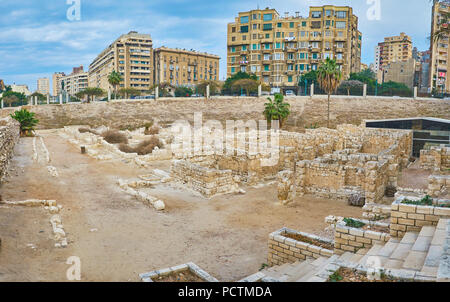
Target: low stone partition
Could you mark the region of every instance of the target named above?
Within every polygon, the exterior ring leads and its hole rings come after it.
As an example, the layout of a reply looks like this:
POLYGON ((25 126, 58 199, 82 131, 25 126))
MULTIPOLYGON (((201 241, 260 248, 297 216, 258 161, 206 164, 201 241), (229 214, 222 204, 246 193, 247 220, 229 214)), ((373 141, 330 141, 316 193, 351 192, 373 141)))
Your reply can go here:
POLYGON ((7 118, 0 119, 0 183, 3 181, 6 175, 9 163, 11 158, 13 154, 14 147, 19 139, 20 135, 20 124, 15 120, 10 117, 5 117, 7 118))
POLYGON ((449 195, 450 197, 450 175, 430 175, 428 179, 429 183, 428 188, 428 194, 432 197, 438 197, 442 195, 449 195))
POLYGON ((420 164, 422 168, 431 169, 435 171, 442 171, 446 169, 450 169, 450 147, 446 147, 442 146, 438 147, 434 146, 427 150, 421 150, 420 157, 420 164))
POLYGON ((189 162, 184 160, 176 160, 172 162, 171 171, 171 175, 175 181, 181 182, 190 188, 200 193, 207 198, 210 198, 216 195, 239 192, 239 187, 237 182, 233 176, 233 172, 230 170, 221 170, 204 167, 198 164, 189 162))
POLYGON ((408 204, 402 203, 407 200, 420 201, 421 199, 417 197, 405 196, 400 196, 391 204, 391 214, 390 235, 393 237, 403 237, 405 233, 410 231, 415 232, 419 232, 423 226, 436 226, 441 218, 450 218, 450 204, 450 200, 433 200, 433 206, 408 204), (437 206, 444 204, 448 206, 448 207, 437 206))
POLYGON ((391 209, 391 205, 378 204, 372 203, 366 203, 363 207, 363 212, 362 217, 372 221, 374 221, 386 219, 390 217, 391 209))
POLYGON ((310 258, 331 257, 333 254, 332 248, 334 244, 334 241, 311 234, 300 232, 287 228, 283 228, 270 234, 268 244, 268 266, 280 265, 286 263, 293 263, 297 261, 302 261, 310 258), (291 238, 289 237, 302 238, 302 241, 291 238), (327 248, 321 247, 323 246, 327 246, 327 248))
POLYGON ((335 233, 334 253, 340 255, 347 252, 357 253, 360 249, 368 250, 376 244, 384 244, 391 238, 389 232, 389 224, 376 222, 365 220, 352 218, 353 221, 363 223, 367 229, 348 226, 346 224, 343 217, 328 216, 325 220, 328 223, 334 225, 335 233), (385 228, 385 232, 379 230, 385 228))
MULTIPOLYGON (((146 273, 143 273, 139 275, 143 282, 154 282, 169 276, 174 275, 181 273, 189 273, 193 275, 199 279, 205 282, 218 282, 218 280, 212 276, 195 264, 191 262, 184 264, 173 267, 167 268, 146 273)), ((175 283, 176 281, 171 280, 175 283)), ((185 281, 179 281, 182 282, 187 282, 185 281)))

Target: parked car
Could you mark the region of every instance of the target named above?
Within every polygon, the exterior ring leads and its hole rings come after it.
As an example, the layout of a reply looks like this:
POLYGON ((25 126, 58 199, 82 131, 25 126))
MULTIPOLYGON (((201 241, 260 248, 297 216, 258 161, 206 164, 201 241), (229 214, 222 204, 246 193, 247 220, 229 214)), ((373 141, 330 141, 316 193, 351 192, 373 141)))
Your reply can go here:
POLYGON ((295 91, 289 90, 286 91, 286 96, 295 96, 297 95, 293 92, 295 91))

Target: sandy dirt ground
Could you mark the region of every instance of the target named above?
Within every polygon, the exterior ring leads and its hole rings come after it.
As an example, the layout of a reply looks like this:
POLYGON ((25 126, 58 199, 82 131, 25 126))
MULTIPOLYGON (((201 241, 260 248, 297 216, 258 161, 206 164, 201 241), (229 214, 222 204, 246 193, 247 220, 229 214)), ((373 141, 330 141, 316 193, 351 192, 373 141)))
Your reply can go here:
POLYGON ((16 146, 8 181, 0 187, 0 193, 4 200, 53 199, 63 206, 61 216, 69 243, 68 248, 55 248, 49 220, 51 215, 42 208, 0 205, 0 236, 2 243, 0 254, 0 281, 66 281, 66 271, 71 266, 65 263, 70 256, 78 256, 81 261, 82 281, 139 281, 138 274, 192 261, 221 281, 235 281, 258 271, 263 263, 267 262, 267 242, 269 233, 283 227, 324 235, 324 217, 331 214, 340 216, 361 217, 361 208, 350 207, 344 202, 303 196, 287 207, 277 204, 275 184, 260 188, 245 188, 246 194, 221 196, 208 200, 178 186, 162 185, 151 190, 166 203, 166 211, 158 212, 122 191, 116 184, 117 178, 134 179, 139 175, 148 174, 153 167, 168 171, 171 162, 157 162, 146 170, 123 160, 99 161, 81 154, 79 149, 59 137, 56 130, 39 131, 50 153, 51 163, 58 171, 60 177, 52 177, 44 164, 33 161, 32 138, 22 138, 16 146))
POLYGON ((409 168, 403 170, 400 174, 398 180, 398 186, 403 188, 426 189, 428 188, 428 177, 433 173, 429 170, 420 168, 420 162, 418 158, 409 168))

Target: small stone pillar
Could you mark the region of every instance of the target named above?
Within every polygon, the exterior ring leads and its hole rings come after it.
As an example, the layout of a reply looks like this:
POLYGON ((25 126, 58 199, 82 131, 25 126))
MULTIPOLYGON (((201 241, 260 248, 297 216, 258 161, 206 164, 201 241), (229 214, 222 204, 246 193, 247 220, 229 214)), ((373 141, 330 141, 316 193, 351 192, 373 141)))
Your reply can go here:
POLYGON ((47 105, 50 104, 50 96, 51 95, 47 94, 47 105))
POLYGON ((314 84, 315 83, 311 84, 311 88, 310 95, 312 98, 314 95, 314 84))
POLYGON ((418 86, 414 87, 414 99, 416 99, 418 94, 418 87, 416 87, 418 86))
POLYGON ((262 95, 262 87, 261 83, 258 87, 258 97, 261 97, 262 95))
POLYGON ((210 97, 210 85, 207 85, 206 88, 206 98, 209 99, 210 97))
POLYGON ((367 96, 367 84, 364 84, 363 89, 363 97, 366 98, 367 96))
POLYGON ((2 98, 1 103, 1 109, 5 108, 4 107, 4 102, 2 98))
POLYGON ((112 101, 111 100, 111 92, 109 88, 108 90, 108 102, 112 101))
POLYGON ((63 98, 61 93, 59 96, 59 102, 62 106, 63 102, 63 98))
POLYGON ((156 101, 159 97, 159 88, 157 85, 155 88, 155 99, 156 101))
POLYGON ((69 94, 66 94, 66 103, 69 103, 70 99, 70 98, 69 94))

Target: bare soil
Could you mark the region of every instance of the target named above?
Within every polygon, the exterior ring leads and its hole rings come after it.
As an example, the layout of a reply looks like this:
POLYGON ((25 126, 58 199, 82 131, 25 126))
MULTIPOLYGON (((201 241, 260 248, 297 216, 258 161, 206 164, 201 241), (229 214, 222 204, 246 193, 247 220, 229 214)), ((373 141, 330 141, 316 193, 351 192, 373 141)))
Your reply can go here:
POLYGON ((155 282, 205 282, 204 280, 189 270, 188 270, 181 272, 177 273, 173 273, 165 276, 161 276, 154 279, 151 279, 155 282))
POLYGON ((334 246, 333 245, 326 242, 321 241, 309 238, 300 234, 286 233, 288 234, 284 234, 283 236, 299 241, 314 245, 314 246, 318 246, 329 250, 333 250, 334 248, 334 246))
POLYGON ((428 177, 433 173, 429 170, 420 168, 420 162, 418 158, 409 168, 403 170, 400 174, 398 180, 398 186, 402 188, 426 189, 427 189, 428 185, 428 177))
POLYGON ((235 281, 257 272, 263 263, 267 262, 267 247, 268 235, 274 231, 286 227, 323 236, 326 225, 323 218, 330 214, 347 217, 361 217, 361 209, 349 206, 343 201, 323 199, 306 196, 298 197, 291 205, 283 206, 277 202, 276 184, 261 188, 244 187, 246 194, 224 195, 208 200, 188 191, 169 185, 154 189, 155 196, 166 202, 166 211, 158 212, 122 191, 116 183, 117 179, 134 179, 141 175, 149 174, 153 168, 169 171, 170 161, 156 162, 149 168, 139 168, 131 161, 121 160, 99 161, 81 153, 79 148, 60 138, 54 129, 40 132, 50 153, 51 163, 58 170, 59 178, 51 177, 45 165, 32 161, 32 138, 21 138, 15 149, 15 156, 12 161, 9 180, 0 187, 0 193, 4 200, 53 199, 63 206, 61 217, 69 243, 68 248, 54 248, 49 213, 42 208, 0 206, 0 236, 2 243, 0 254, 0 281, 67 281, 66 272, 71 265, 65 263, 70 256, 78 256, 81 261, 81 281, 140 281, 138 274, 193 261, 220 281, 235 281))

